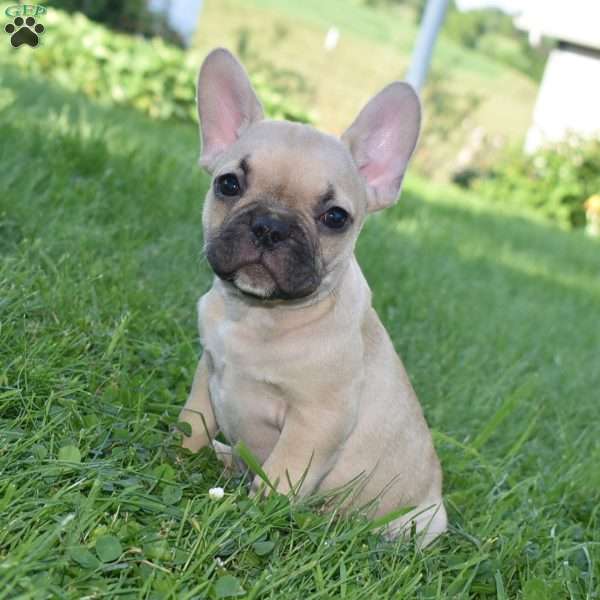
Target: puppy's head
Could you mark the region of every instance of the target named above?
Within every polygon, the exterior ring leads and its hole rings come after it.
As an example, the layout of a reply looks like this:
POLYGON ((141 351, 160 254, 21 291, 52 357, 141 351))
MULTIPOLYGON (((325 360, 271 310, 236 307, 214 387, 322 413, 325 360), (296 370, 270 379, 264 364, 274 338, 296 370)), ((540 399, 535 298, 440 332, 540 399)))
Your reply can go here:
POLYGON ((340 139, 322 133, 307 125, 264 119, 261 106, 242 67, 227 50, 217 49, 210 53, 201 68, 198 84, 198 107, 202 133, 202 152, 200 162, 212 175, 212 182, 205 201, 203 219, 207 258, 215 273, 245 294, 267 300, 304 298, 323 288, 332 289, 350 256, 366 214, 393 204, 399 193, 403 176, 417 140, 420 123, 420 104, 410 85, 396 82, 389 85, 371 100, 340 139))

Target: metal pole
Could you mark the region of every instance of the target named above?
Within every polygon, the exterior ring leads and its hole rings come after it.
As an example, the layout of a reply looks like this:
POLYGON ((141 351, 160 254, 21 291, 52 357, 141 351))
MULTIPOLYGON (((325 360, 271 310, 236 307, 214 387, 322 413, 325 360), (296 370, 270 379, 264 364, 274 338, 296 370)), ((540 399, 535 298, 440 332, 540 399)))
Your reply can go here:
POLYGON ((449 0, 428 0, 423 16, 415 47, 406 79, 419 93, 425 82, 431 59, 436 39, 443 22, 448 6, 449 0))

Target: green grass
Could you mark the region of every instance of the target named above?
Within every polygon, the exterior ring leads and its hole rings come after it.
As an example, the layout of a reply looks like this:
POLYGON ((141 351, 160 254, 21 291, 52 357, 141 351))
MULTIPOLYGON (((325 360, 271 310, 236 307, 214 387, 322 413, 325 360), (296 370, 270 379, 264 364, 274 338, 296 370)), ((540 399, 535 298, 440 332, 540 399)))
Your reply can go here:
MULTIPOLYGON (((291 0, 252 0, 256 10, 266 9, 282 15, 287 15, 298 24, 297 19, 315 24, 325 31, 334 24, 343 33, 368 40, 377 46, 393 46, 395 50, 407 55, 412 52, 418 31, 417 19, 413 10, 402 4, 372 7, 358 0, 305 0, 298 2, 291 0)), ((435 59, 439 67, 446 69, 456 69, 458 60, 460 68, 474 71, 489 78, 497 77, 506 71, 506 67, 480 54, 466 50, 451 40, 446 38, 442 28, 441 48, 435 59)))
POLYGON ((357 252, 373 290, 375 305, 405 362, 434 432, 445 475, 445 494, 451 531, 423 554, 408 543, 385 544, 359 517, 340 520, 305 506, 290 506, 286 499, 249 500, 241 482, 224 480, 210 451, 193 456, 181 451, 170 429, 185 398, 199 352, 194 301, 210 286, 210 273, 201 259, 201 201, 208 180, 196 170, 197 133, 193 127, 152 122, 131 111, 100 107, 40 80, 28 80, 4 65, 0 87, 0 598, 215 598, 245 590, 247 598, 500 598, 598 598, 600 548, 600 427, 598 423, 600 270, 598 243, 536 221, 527 215, 489 205, 455 190, 411 179, 397 208, 369 219, 357 252), (206 492, 215 485, 226 486, 225 500, 211 502, 206 492))

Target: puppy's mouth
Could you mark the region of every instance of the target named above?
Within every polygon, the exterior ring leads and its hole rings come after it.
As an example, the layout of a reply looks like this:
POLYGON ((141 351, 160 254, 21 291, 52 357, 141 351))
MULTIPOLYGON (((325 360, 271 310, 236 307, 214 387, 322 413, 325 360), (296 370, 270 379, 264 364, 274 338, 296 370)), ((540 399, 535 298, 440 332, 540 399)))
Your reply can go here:
POLYGON ((213 270, 218 277, 232 285, 245 296, 255 299, 264 300, 295 300, 304 298, 314 293, 319 286, 320 279, 316 274, 310 275, 302 281, 297 282, 292 286, 287 282, 279 283, 278 276, 268 264, 269 255, 265 261, 259 259, 255 262, 244 263, 232 272, 223 272, 213 266, 213 270))

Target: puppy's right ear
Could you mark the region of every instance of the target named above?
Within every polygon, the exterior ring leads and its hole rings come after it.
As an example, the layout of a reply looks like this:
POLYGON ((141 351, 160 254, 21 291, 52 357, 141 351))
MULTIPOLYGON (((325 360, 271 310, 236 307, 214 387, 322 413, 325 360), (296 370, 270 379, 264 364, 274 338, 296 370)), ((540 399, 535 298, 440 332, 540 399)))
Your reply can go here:
POLYGON ((199 73, 197 93, 198 112, 201 126, 202 146, 200 165, 211 171, 221 153, 237 140, 244 130, 252 123, 263 118, 263 111, 259 101, 242 66, 227 49, 217 48, 209 53, 204 62, 199 73))

